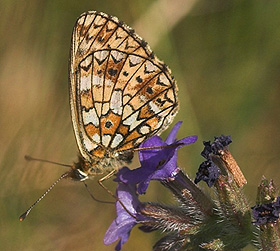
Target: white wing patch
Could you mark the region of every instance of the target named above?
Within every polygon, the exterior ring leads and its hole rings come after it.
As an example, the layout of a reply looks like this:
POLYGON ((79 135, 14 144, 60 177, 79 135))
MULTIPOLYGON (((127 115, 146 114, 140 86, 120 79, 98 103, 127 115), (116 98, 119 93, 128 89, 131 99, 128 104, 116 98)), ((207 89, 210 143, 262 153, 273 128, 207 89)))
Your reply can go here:
POLYGON ((159 106, 157 105, 152 101, 151 102, 150 100, 149 105, 151 109, 154 113, 159 113, 161 110, 159 106))
POLYGON ((97 145, 92 142, 86 135, 84 135, 83 140, 84 147, 90 152, 91 151, 97 147, 97 145))
POLYGON ((137 120, 139 113, 139 111, 132 113, 128 118, 123 121, 124 126, 125 125, 128 125, 129 127, 129 131, 131 131, 137 127, 138 125, 142 123, 144 119, 137 120))
POLYGON ((137 65, 142 62, 142 59, 138 56, 133 55, 129 57, 130 66, 132 66, 132 67, 137 65))
POLYGON ((157 69, 158 68, 149 61, 147 61, 147 63, 145 65, 145 70, 147 73, 151 73, 156 71, 157 69))
POLYGON ((96 133, 92 136, 93 141, 97 143, 100 143, 100 135, 96 133))
POLYGON ((102 145, 106 147, 108 147, 109 144, 111 140, 111 135, 103 135, 102 138, 102 145))
POLYGON ((88 112, 84 110, 82 111, 84 124, 87 125, 90 123, 91 123, 95 126, 98 127, 99 125, 99 119, 94 108, 93 108, 88 111, 88 112))
POLYGON ((113 113, 120 115, 122 114, 123 107, 122 104, 122 92, 119 90, 115 90, 112 95, 110 103, 110 109, 111 109, 113 113))
POLYGON ((123 136, 120 134, 116 134, 111 144, 111 147, 114 148, 118 146, 122 141, 123 140, 123 136))
POLYGON ((96 76, 98 75, 93 75, 93 78, 92 85, 98 87, 102 87, 104 79, 104 78, 103 74, 102 77, 96 76))
POLYGON ((80 89, 81 93, 83 91, 87 91, 91 89, 91 75, 87 75, 89 76, 82 76, 81 79, 80 85, 80 89))
POLYGON ((149 126, 145 125, 144 125, 142 126, 141 126, 139 131, 140 131, 141 134, 145 134, 144 135, 149 133, 151 129, 149 126))
POLYGON ((112 51, 111 54, 115 61, 120 62, 125 56, 123 53, 116 51, 112 51))
POLYGON ((94 53, 94 56, 95 58, 98 62, 99 63, 103 62, 108 57, 109 53, 109 51, 104 51, 105 50, 101 51, 98 51, 94 53))

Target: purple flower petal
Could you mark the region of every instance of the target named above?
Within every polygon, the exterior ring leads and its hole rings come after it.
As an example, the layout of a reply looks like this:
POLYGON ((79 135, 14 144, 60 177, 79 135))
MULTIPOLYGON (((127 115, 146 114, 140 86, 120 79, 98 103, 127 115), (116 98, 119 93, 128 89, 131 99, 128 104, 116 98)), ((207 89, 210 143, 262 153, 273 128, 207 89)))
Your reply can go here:
POLYGON ((130 233, 132 229, 141 219, 137 212, 137 208, 139 207, 140 203, 136 194, 136 185, 131 185, 119 183, 117 189, 117 195, 118 199, 122 202, 125 207, 125 209, 117 200, 116 205, 117 217, 111 224, 106 233, 103 240, 104 244, 108 245, 120 239, 115 249, 117 250, 121 250, 122 245, 128 240, 130 233), (130 214, 126 211, 129 210, 130 214))
POLYGON ((116 250, 120 250, 123 244, 128 240, 130 233, 132 229, 136 224, 137 223, 133 220, 121 221, 118 223, 114 220, 108 229, 105 235, 103 240, 105 245, 109 245, 116 241, 120 238, 120 240, 117 245, 116 248, 116 250))
POLYGON ((198 137, 196 136, 190 136, 186 137, 182 139, 175 142, 177 144, 182 144, 180 145, 179 145, 177 149, 178 149, 186 145, 188 145, 192 144, 196 142, 198 137))
POLYGON ((201 152, 201 156, 205 158, 205 159, 209 159, 209 157, 212 152, 211 146, 211 142, 209 141, 203 141, 204 147, 203 151, 201 152))
POLYGON ((165 141, 167 145, 168 144, 169 145, 173 143, 174 141, 175 143, 177 133, 182 123, 182 121, 180 121, 176 123, 167 137, 165 141))
POLYGON ((220 170, 211 160, 207 160, 207 161, 202 162, 197 173, 196 172, 196 177, 194 181, 195 185, 196 184, 202 180, 206 182, 209 187, 213 186, 213 185, 216 181, 220 175, 220 170))
POLYGON ((139 156, 141 167, 130 171, 127 167, 125 170, 121 169, 117 175, 116 181, 120 181, 125 183, 134 184, 138 184, 138 193, 141 194, 145 193, 149 184, 150 180, 162 180, 170 178, 174 173, 177 169, 177 149, 182 147, 193 143, 197 140, 197 136, 186 137, 180 140, 176 141, 176 135, 182 123, 183 122, 178 122, 173 128, 167 138, 165 142, 158 136, 154 136, 149 139, 140 145, 140 148, 151 147, 157 147, 152 149, 144 149, 139 152, 139 156))
POLYGON ((164 168, 160 168, 154 172, 152 178, 150 179, 157 180, 161 180, 166 179, 171 177, 174 172, 177 168, 177 152, 175 152, 169 160, 164 164, 164 168))
POLYGON ((152 176, 152 175, 145 177, 145 179, 143 181, 139 183, 137 190, 139 194, 145 194, 146 191, 151 180, 152 176))
POLYGON ((126 167, 125 167, 121 169, 120 170, 117 174, 117 178, 113 181, 122 182, 126 184, 137 184, 139 183, 153 172, 152 168, 150 171, 148 168, 147 168, 143 170, 140 168, 136 168, 138 169, 131 170, 126 167))

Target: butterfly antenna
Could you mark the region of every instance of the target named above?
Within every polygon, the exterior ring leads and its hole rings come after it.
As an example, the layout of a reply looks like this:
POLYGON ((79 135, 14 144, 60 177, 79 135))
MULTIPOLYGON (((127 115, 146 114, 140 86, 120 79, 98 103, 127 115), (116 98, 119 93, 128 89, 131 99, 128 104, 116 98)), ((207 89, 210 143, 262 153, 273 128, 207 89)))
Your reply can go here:
POLYGON ((57 183, 69 175, 69 173, 67 172, 65 173, 49 187, 46 192, 42 195, 27 209, 19 218, 20 221, 22 221, 27 217, 30 212, 35 206, 37 204, 52 190, 57 183))
POLYGON ((65 164, 57 162, 46 160, 44 159, 34 158, 28 155, 26 155, 24 156, 27 161, 35 161, 48 163, 67 167, 72 167, 71 165, 67 164, 65 164))

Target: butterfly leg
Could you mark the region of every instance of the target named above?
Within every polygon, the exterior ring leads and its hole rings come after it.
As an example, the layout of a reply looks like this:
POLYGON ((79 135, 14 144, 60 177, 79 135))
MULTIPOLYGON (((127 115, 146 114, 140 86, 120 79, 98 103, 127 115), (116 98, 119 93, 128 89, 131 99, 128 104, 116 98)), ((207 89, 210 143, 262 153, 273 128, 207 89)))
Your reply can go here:
POLYGON ((134 218, 136 218, 126 207, 122 202, 117 196, 113 194, 113 192, 108 189, 102 182, 108 179, 113 176, 116 172, 116 170, 114 170, 112 171, 105 176, 99 179, 98 182, 101 187, 109 193, 112 197, 118 201, 128 214, 134 218))
POLYGON ((116 172, 116 170, 114 170, 112 171, 105 176, 99 179, 98 182, 100 186, 110 194, 113 198, 117 199, 117 197, 103 184, 103 180, 104 181, 112 177, 116 172))

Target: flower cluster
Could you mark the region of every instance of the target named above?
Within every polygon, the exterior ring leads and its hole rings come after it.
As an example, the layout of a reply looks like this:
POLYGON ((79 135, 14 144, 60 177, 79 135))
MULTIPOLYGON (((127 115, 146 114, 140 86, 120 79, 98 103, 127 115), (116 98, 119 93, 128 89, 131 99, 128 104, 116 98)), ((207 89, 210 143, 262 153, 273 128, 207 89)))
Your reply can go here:
POLYGON ((170 250, 240 250, 249 244, 256 245, 259 250, 280 250, 280 242, 278 221, 280 210, 280 197, 275 197, 275 185, 263 178, 258 192, 257 205, 251 209, 243 193, 242 188, 247 182, 235 160, 228 150, 228 145, 233 142, 229 136, 215 137, 213 142, 203 142, 204 148, 201 154, 206 160, 200 165, 193 182, 177 165, 177 151, 184 146, 192 144, 198 140, 196 136, 187 137, 180 140, 175 139, 182 122, 178 122, 173 128, 165 141, 157 136, 152 137, 140 145, 139 157, 141 166, 133 171, 124 166, 117 174, 115 181, 118 182, 116 194, 116 209, 117 215, 105 234, 104 243, 108 245, 119 240, 114 250, 121 250, 123 245, 128 239, 131 231, 135 225, 140 225, 140 229, 146 232, 160 230, 167 234, 154 245, 153 250, 159 251, 170 250), (143 195, 147 191, 149 184, 152 180, 158 181, 166 188, 172 192, 177 201, 178 206, 170 206, 152 202, 144 203, 139 200, 139 195, 143 195), (196 185, 201 180, 205 181, 210 188, 215 190, 213 199, 196 185), (257 228, 261 226, 262 232, 257 228))
POLYGON ((279 220, 280 206, 280 197, 278 196, 275 202, 268 203, 254 206, 253 208, 252 206, 252 213, 253 217, 255 220, 254 224, 259 225, 264 225, 264 224, 277 222, 278 218, 279 220))
POLYGON ((203 142, 204 146, 204 148, 201 154, 206 160, 207 161, 202 162, 196 174, 196 177, 194 181, 196 185, 200 180, 202 180, 206 182, 209 187, 213 186, 213 185, 216 181, 220 175, 220 170, 213 160, 213 155, 219 155, 219 152, 225 150, 225 149, 232 141, 230 136, 225 136, 223 135, 219 137, 215 137, 213 144, 209 141, 205 141, 203 142))

